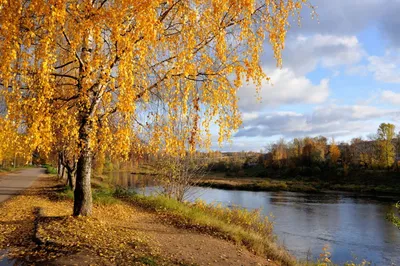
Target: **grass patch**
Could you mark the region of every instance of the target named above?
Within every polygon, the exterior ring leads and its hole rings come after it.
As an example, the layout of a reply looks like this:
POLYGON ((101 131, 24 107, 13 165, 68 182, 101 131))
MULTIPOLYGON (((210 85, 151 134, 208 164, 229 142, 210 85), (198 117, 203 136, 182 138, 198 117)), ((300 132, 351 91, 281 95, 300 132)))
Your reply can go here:
POLYGON ((57 168, 53 167, 52 165, 46 164, 44 166, 46 169, 46 173, 49 174, 56 174, 58 173, 57 168))
POLYGON ((272 233, 273 224, 268 218, 261 215, 259 209, 251 212, 239 207, 225 208, 220 205, 210 205, 200 201, 193 203, 182 203, 172 199, 162 196, 154 196, 130 195, 127 199, 136 204, 147 209, 153 210, 170 216, 171 220, 175 222, 178 226, 193 228, 225 238, 244 245, 251 251, 259 255, 263 255, 273 260, 281 262, 284 265, 296 265, 296 260, 286 250, 275 243, 276 238, 272 233))
POLYGON ((272 181, 268 179, 267 180, 257 183, 257 186, 261 189, 259 190, 264 190, 277 191, 284 190, 284 191, 288 190, 288 186, 286 182, 284 181, 272 181))
POLYGON ((17 168, 3 167, 5 168, 0 168, 0 173, 5 173, 10 172, 15 170, 17 168))
POLYGON ((320 191, 319 189, 314 186, 314 185, 301 182, 291 182, 289 191, 298 192, 315 193, 320 191))
POLYGON ((74 194, 73 190, 71 190, 69 186, 65 186, 57 192, 57 199, 60 200, 73 200, 74 198, 74 194))
POLYGON ((106 205, 115 204, 120 202, 120 200, 118 198, 114 197, 115 189, 94 189, 92 192, 93 201, 95 204, 106 205))
POLYGON ((141 257, 136 260, 144 265, 157 266, 158 264, 156 260, 152 257, 141 257))
MULTIPOLYGON (((106 186, 96 186, 96 188, 92 188, 92 195, 93 203, 100 205, 108 205, 120 203, 120 198, 122 198, 133 194, 131 193, 121 189, 115 188, 110 188, 106 186)), ((57 199, 62 200, 73 200, 74 198, 74 192, 69 186, 65 186, 64 188, 57 192, 57 199)))

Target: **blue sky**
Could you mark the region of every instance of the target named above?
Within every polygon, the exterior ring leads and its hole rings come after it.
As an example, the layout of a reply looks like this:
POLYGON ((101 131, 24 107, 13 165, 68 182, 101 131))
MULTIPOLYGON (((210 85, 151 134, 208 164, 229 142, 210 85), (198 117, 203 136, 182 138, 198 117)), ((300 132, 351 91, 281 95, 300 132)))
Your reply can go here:
POLYGON ((261 91, 262 101, 258 102, 254 95, 254 87, 250 83, 239 90, 240 106, 244 121, 242 127, 234 136, 231 144, 226 144, 220 149, 226 151, 259 151, 269 143, 282 137, 289 140, 294 137, 322 135, 345 141, 358 136, 365 137, 369 134, 374 133, 381 122, 394 123, 400 132, 400 15, 400 0, 311 0, 318 14, 318 21, 311 19, 310 10, 304 10, 301 28, 293 25, 288 34, 285 51, 283 53, 283 65, 281 69, 275 68, 275 62, 271 57, 269 47, 266 43, 262 64, 266 74, 271 77, 273 84, 264 83, 261 91))

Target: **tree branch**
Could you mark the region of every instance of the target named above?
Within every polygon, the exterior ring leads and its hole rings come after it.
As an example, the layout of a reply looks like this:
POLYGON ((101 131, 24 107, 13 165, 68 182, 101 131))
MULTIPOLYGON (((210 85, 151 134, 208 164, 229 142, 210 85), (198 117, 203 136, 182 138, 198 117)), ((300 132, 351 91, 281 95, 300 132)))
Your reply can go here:
POLYGON ((59 69, 69 65, 75 62, 77 60, 73 60, 71 61, 59 66, 56 66, 55 69, 59 69))
POLYGON ((77 80, 79 79, 74 76, 65 74, 55 73, 51 73, 50 75, 58 77, 70 78, 74 80, 79 81, 77 80))

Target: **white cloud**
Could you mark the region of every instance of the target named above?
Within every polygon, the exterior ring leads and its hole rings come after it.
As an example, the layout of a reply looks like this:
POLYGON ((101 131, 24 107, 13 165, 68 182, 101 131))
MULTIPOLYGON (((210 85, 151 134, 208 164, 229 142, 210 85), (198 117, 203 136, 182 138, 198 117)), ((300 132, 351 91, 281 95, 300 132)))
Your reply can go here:
POLYGON ((242 114, 242 119, 244 120, 248 120, 253 119, 258 117, 258 113, 256 112, 251 112, 249 113, 247 112, 242 114))
POLYGON ((375 131, 380 120, 384 119, 392 121, 398 117, 400 112, 392 109, 381 109, 373 106, 361 105, 346 106, 331 105, 329 106, 320 106, 314 109, 313 113, 280 112, 264 113, 259 113, 258 117, 244 120, 243 127, 234 137, 246 137, 250 138, 261 137, 281 136, 289 138, 308 135, 312 136, 321 134, 327 136, 352 136, 362 134, 370 133, 375 131))
POLYGON ((400 104, 400 93, 396 93, 392 91, 388 90, 384 90, 381 95, 381 99, 382 101, 397 105, 400 104))
MULTIPOLYGON (((315 34, 310 36, 298 35, 292 38, 288 38, 285 49, 283 52, 283 66, 291 69, 299 75, 304 75, 316 69, 318 65, 327 68, 334 69, 343 65, 351 65, 359 62, 366 54, 356 36, 338 35, 315 34)), ((268 68, 272 68, 274 61, 272 58, 272 54, 267 54, 263 59, 263 60, 268 68)))
POLYGON ((356 36, 325 35, 318 34, 308 38, 302 38, 300 42, 296 45, 304 47, 303 49, 310 50, 316 56, 322 56, 315 59, 320 61, 323 67, 335 67, 340 65, 344 65, 353 64, 361 60, 362 56, 365 54, 356 36))
POLYGON ((372 56, 368 57, 368 70, 373 73, 374 77, 376 80, 388 83, 400 83, 400 56, 398 55, 398 51, 387 51, 384 56, 372 56))
POLYGON ((261 102, 257 100, 255 86, 252 85, 241 88, 238 93, 239 99, 239 105, 242 111, 253 111, 262 109, 267 106, 277 106, 283 104, 300 104, 305 103, 312 104, 321 103, 325 101, 329 95, 329 79, 322 79, 318 84, 314 84, 304 76, 298 75, 290 69, 286 68, 281 69, 276 69, 269 71, 267 68, 265 71, 271 78, 273 84, 269 83, 266 81, 262 84, 262 88, 260 94, 261 98, 261 102))
POLYGON ((388 83, 400 83, 400 49, 388 49, 383 56, 368 55, 366 58, 367 63, 348 66, 346 70, 346 74, 350 75, 361 76, 367 76, 368 74, 372 74, 374 79, 381 82, 388 83))

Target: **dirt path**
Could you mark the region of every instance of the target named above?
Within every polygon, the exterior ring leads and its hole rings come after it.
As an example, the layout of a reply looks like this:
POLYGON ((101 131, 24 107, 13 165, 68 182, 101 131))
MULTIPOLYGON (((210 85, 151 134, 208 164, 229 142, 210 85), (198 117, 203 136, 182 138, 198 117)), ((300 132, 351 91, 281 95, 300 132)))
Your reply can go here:
POLYGON ((163 221, 164 218, 154 214, 149 213, 145 213, 136 221, 130 226, 139 231, 144 232, 154 240, 153 245, 164 255, 184 264, 203 265, 257 265, 276 265, 264 258, 254 255, 243 247, 234 244, 228 241, 204 234, 191 230, 177 228, 166 223, 169 221, 163 221))
POLYGON ((20 170, 20 171, 3 175, 1 176, 0 181, 0 203, 8 199, 13 196, 18 194, 25 189, 31 186, 32 184, 40 175, 45 173, 45 170, 42 168, 30 168, 28 169, 20 170))

